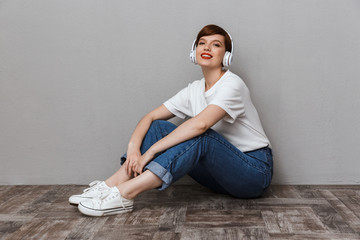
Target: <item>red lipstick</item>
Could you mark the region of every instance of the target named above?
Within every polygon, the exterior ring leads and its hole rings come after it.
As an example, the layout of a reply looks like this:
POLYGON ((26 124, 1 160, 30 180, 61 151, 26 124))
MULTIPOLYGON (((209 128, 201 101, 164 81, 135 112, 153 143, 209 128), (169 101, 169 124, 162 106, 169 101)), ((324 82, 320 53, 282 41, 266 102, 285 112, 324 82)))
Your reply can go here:
POLYGON ((213 56, 211 54, 207 53, 203 53, 199 56, 201 56, 201 58, 206 59, 211 59, 213 56))

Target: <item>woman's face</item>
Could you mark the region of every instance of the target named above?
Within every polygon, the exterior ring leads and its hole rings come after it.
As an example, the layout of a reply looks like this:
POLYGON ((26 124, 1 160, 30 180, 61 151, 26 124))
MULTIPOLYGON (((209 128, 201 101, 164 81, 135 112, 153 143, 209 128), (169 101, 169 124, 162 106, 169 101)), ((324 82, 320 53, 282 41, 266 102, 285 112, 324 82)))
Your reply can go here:
POLYGON ((196 48, 196 59, 198 64, 202 67, 221 67, 222 62, 225 52, 225 38, 224 36, 219 34, 215 34, 215 35, 204 36, 199 39, 198 44, 196 48))

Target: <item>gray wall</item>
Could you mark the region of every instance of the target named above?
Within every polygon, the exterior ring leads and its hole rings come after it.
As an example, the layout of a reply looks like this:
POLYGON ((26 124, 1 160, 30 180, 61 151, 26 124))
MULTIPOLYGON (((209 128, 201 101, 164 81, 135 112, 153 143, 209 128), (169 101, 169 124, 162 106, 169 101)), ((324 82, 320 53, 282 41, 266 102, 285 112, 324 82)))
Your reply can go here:
POLYGON ((355 0, 316 0, 312 1, 300 0, 287 1, 283 0, 184 1, 166 0, 117 1, 83 0, 75 1, 45 0, 1 0, 0 8, 0 184, 44 184, 87 183, 94 179, 104 179, 119 167, 119 156, 126 150, 127 142, 138 120, 149 111, 161 104, 190 82, 202 77, 200 67, 190 64, 188 57, 192 41, 199 30, 206 24, 214 23, 224 27, 232 34, 235 42, 235 56, 231 70, 242 77, 252 92, 252 97, 261 117, 265 129, 272 143, 275 156, 275 172, 273 183, 282 184, 352 184, 360 182, 360 162, 358 156, 358 146, 360 142, 360 118, 358 93, 360 89, 360 2, 355 0))

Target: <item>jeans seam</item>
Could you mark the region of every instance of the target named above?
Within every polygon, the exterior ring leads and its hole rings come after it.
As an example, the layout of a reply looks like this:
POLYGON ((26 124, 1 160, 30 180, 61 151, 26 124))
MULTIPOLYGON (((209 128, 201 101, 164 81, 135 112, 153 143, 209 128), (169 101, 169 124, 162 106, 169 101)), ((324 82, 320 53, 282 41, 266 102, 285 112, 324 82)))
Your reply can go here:
POLYGON ((228 146, 228 144, 215 136, 212 135, 208 133, 206 133, 204 134, 216 140, 221 143, 225 146, 231 151, 234 153, 241 159, 249 165, 249 166, 254 168, 263 174, 265 174, 269 171, 264 171, 256 166, 252 164, 248 161, 242 156, 237 153, 237 152, 233 150, 231 146, 228 146))
POLYGON ((174 157, 173 161, 172 161, 168 164, 166 168, 168 169, 171 164, 175 161, 181 156, 187 152, 192 147, 198 142, 200 141, 200 138, 196 139, 193 143, 180 153, 174 157))
POLYGON ((159 123, 164 120, 156 120, 152 122, 157 124, 159 129, 160 129, 160 133, 162 136, 163 137, 164 137, 169 134, 168 131, 164 130, 163 129, 162 124, 159 123))

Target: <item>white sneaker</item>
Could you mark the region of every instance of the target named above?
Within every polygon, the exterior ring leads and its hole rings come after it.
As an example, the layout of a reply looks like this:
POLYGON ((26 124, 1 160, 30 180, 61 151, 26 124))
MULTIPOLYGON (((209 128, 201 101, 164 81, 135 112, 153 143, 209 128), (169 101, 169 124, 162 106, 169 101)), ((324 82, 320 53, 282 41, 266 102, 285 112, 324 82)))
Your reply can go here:
POLYGON ((130 212, 133 210, 133 200, 129 200, 122 197, 117 187, 113 187, 107 192, 103 193, 98 197, 88 200, 79 202, 78 208, 80 212, 86 215, 93 216, 100 216, 116 214, 130 212))
POLYGON ((76 195, 72 195, 69 199, 70 204, 74 205, 78 205, 81 201, 92 199, 95 197, 99 196, 100 194, 109 190, 110 189, 109 185, 108 187, 104 181, 102 181, 97 180, 92 182, 88 185, 91 187, 85 189, 82 194, 76 195))

